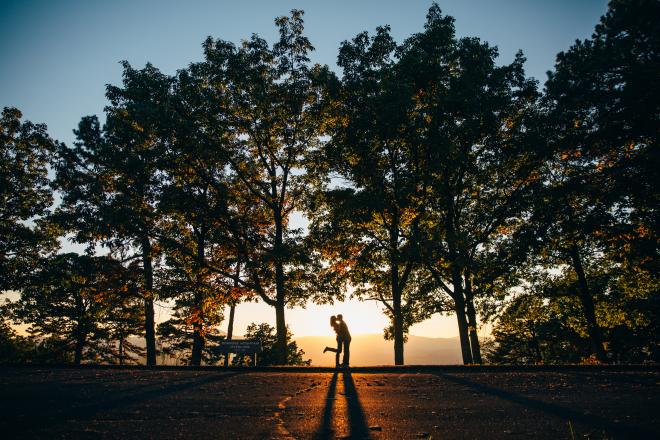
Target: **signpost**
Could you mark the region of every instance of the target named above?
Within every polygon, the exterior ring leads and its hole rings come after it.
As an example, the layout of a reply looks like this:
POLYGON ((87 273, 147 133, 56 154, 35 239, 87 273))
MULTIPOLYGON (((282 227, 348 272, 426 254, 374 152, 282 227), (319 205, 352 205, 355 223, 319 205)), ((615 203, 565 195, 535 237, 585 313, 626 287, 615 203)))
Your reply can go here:
POLYGON ((257 340, 239 340, 234 339, 230 340, 223 340, 219 342, 218 350, 223 353, 230 354, 228 353, 243 354, 253 354, 254 358, 254 366, 258 365, 257 364, 257 353, 261 352, 262 348, 261 341, 257 340))

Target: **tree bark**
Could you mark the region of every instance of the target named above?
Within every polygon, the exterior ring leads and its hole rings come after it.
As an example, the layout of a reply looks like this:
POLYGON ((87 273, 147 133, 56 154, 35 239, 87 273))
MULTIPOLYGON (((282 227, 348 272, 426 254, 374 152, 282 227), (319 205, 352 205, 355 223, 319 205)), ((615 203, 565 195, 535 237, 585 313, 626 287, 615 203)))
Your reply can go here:
POLYGON ((80 295, 76 295, 75 299, 77 319, 75 330, 75 336, 76 338, 74 350, 74 364, 80 365, 82 358, 86 335, 86 320, 85 307, 83 299, 80 295))
MULTIPOLYGON (((194 366, 200 366, 201 364, 203 350, 205 342, 201 329, 202 324, 197 322, 193 323, 193 342, 192 346, 191 359, 190 363, 194 366)), ((197 292, 195 295, 195 303, 197 304, 201 304, 201 300, 200 296, 197 292)), ((201 310, 199 314, 196 320, 203 319, 201 310)), ((196 304, 195 308, 199 308, 196 304)))
POLYGON ((394 359, 395 365, 404 365, 404 342, 403 319, 401 305, 401 293, 399 288, 393 286, 393 321, 394 353, 394 359))
MULTIPOLYGON (((236 305, 233 302, 230 307, 230 312, 228 324, 227 336, 226 340, 232 340, 233 335, 233 331, 235 312, 236 305)), ((230 353, 226 353, 225 356, 224 363, 225 368, 229 365, 229 361, 230 353)))
POLYGON ((277 364, 282 365, 287 365, 287 351, 286 334, 285 311, 285 305, 283 299, 278 294, 278 299, 275 306, 276 312, 276 327, 277 331, 276 354, 277 364))
POLYGON ((467 314, 469 336, 472 358, 473 363, 482 364, 482 360, 477 330, 477 321, 476 312, 474 306, 471 275, 466 271, 465 280, 466 315, 467 314))
POLYGON ((150 240, 147 236, 142 239, 142 255, 143 263, 144 285, 145 336, 146 348, 146 366, 156 366, 156 351, 154 313, 153 286, 153 273, 152 250, 150 240))
POLYGON ((458 268, 456 263, 452 263, 452 270, 453 298, 454 301, 456 316, 459 329, 459 337, 461 345, 461 350, 464 364, 472 364, 473 361, 469 335, 469 329, 466 312, 466 308, 463 285, 463 280, 460 268, 458 268))
POLYGON ((454 206, 455 202, 450 190, 450 185, 448 179, 448 175, 445 178, 446 195, 445 197, 447 206, 445 219, 446 225, 447 244, 449 255, 449 262, 451 265, 451 270, 453 293, 453 297, 458 325, 462 356, 464 364, 471 364, 473 362, 470 344, 463 286, 462 267, 458 250, 458 238, 455 223, 456 220, 454 206))
POLYGON ((287 364, 287 331, 285 319, 285 279, 282 259, 283 255, 283 220, 280 212, 275 211, 275 237, 274 248, 275 254, 276 300, 275 304, 276 314, 276 333, 275 356, 277 364, 283 365, 287 364))
POLYGON ((452 280, 454 290, 450 290, 442 281, 438 272, 430 265, 427 266, 433 277, 439 285, 442 285, 445 290, 451 297, 454 302, 454 306, 459 332, 459 338, 462 356, 464 364, 472 363, 471 348, 468 333, 468 327, 465 310, 465 305, 462 294, 462 287, 459 282, 458 286, 455 279, 452 280), (457 289, 458 294, 455 293, 457 289))
MULTIPOLYGON (((236 303, 232 301, 230 307, 230 313, 228 325, 227 336, 227 340, 232 340, 233 336, 233 331, 234 321, 235 315, 236 303)), ((239 286, 239 283, 241 271, 241 261, 239 256, 237 261, 233 287, 236 288, 239 286)), ((225 367, 229 366, 230 354, 226 352, 224 362, 225 367)))
POLYGON ((123 365, 124 363, 124 338, 123 333, 120 333, 118 341, 119 343, 119 348, 118 346, 119 352, 118 354, 119 358, 119 365, 123 365))
POLYGON ((203 335, 204 313, 203 307, 204 303, 203 281, 201 272, 205 262, 205 228, 201 227, 199 233, 197 243, 197 273, 196 288, 194 296, 194 304, 195 318, 193 324, 193 341, 191 357, 191 365, 196 366, 200 366, 201 364, 205 340, 203 335))
POLYGON ((403 329, 402 298, 402 291, 401 282, 399 274, 399 257, 398 253, 399 239, 398 215, 393 217, 390 233, 390 247, 389 252, 392 301, 393 323, 394 353, 394 361, 395 365, 404 365, 404 334, 403 329))
POLYGON ((573 244, 569 250, 572 263, 578 279, 578 287, 579 297, 584 311, 584 315, 587 323, 587 328, 593 352, 595 353, 598 360, 604 363, 608 361, 602 342, 602 332, 597 322, 595 312, 595 308, 594 304, 583 268, 577 244, 573 244))
MULTIPOLYGON (((79 365, 81 364, 84 347, 86 340, 86 335, 83 329, 79 328, 76 333, 76 340, 74 356, 74 364, 79 365)), ((79 327, 81 326, 79 323, 79 327)))
POLYGON ((462 296, 456 296, 454 299, 455 309, 459 332, 459 336, 463 361, 464 365, 472 364, 473 362, 468 331, 468 325, 466 317, 465 306, 462 296))
POLYGON ((536 357, 536 363, 539 364, 543 363, 543 357, 541 352, 540 345, 538 338, 534 329, 534 327, 533 323, 530 323, 529 327, 532 339, 531 344, 536 357))

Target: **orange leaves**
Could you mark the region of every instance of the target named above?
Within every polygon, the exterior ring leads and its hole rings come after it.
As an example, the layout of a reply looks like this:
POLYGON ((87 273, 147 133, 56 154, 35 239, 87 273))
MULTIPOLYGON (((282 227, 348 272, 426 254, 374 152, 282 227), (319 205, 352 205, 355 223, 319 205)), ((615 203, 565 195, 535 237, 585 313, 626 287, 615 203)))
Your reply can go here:
POLYGON ((132 129, 138 132, 144 132, 144 128, 135 121, 131 121, 130 125, 132 129))
POLYGON ((204 320, 202 308, 194 307, 185 319, 185 323, 190 326, 202 328, 204 320))
POLYGON ((654 233, 645 225, 641 225, 640 223, 635 230, 640 238, 647 238, 651 237, 654 233))
POLYGON ((582 157, 582 155, 581 151, 577 150, 568 150, 560 153, 560 156, 561 160, 565 161, 573 159, 577 159, 581 157, 582 157))
POLYGON ((230 289, 226 299, 228 303, 229 302, 237 301, 243 298, 250 297, 255 293, 250 290, 244 287, 238 287, 233 287, 230 289))
POLYGON ((342 274, 348 272, 348 271, 353 264, 352 265, 353 261, 352 259, 341 259, 334 262, 329 266, 328 270, 333 272, 342 274))
POLYGON ((496 232, 497 234, 502 235, 507 235, 512 233, 513 231, 513 227, 504 225, 501 225, 497 227, 496 232))
POLYGON ((530 184, 539 181, 542 177, 540 172, 538 170, 534 170, 524 179, 522 181, 523 184, 530 184))

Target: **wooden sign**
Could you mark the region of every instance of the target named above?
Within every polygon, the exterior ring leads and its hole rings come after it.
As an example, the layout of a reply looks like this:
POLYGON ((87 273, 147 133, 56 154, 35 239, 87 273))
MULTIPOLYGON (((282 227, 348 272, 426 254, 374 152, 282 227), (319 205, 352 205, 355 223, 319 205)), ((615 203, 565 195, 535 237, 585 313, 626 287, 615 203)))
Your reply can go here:
POLYGON ((220 352, 227 353, 235 353, 239 354, 246 353, 260 353, 262 350, 261 341, 257 340, 224 340, 219 342, 218 348, 220 352))

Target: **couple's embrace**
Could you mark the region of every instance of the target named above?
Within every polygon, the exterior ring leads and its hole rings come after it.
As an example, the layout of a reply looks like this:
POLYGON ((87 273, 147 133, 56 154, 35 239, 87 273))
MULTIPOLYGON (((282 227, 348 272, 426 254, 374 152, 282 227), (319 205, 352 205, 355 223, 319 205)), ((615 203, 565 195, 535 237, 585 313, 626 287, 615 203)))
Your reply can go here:
POLYGON ((336 334, 337 348, 329 347, 325 347, 324 352, 330 351, 335 353, 335 366, 340 367, 340 355, 343 350, 343 358, 341 366, 348 368, 350 356, 350 349, 351 335, 341 313, 336 316, 330 316, 330 324, 336 334))

